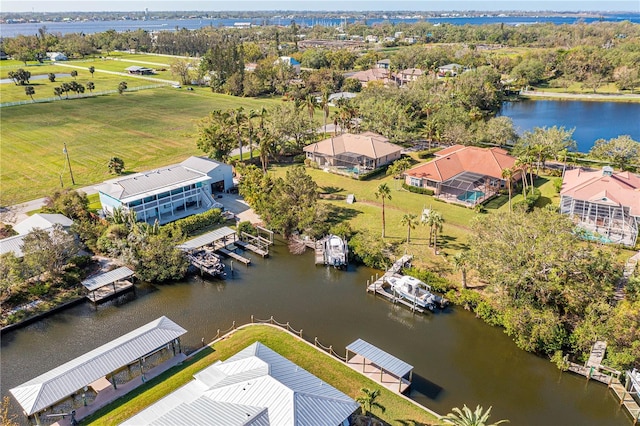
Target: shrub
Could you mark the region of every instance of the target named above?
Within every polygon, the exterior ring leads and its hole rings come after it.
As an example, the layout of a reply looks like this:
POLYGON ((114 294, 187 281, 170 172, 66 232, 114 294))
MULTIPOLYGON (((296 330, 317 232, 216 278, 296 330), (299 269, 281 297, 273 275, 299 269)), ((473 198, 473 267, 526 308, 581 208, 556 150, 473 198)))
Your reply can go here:
POLYGON ((248 221, 244 221, 239 223, 237 227, 237 231, 238 235, 242 235, 243 232, 250 235, 257 236, 257 231, 255 227, 248 221))
POLYGON ((517 202, 513 204, 513 208, 517 210, 518 209, 522 209, 527 212, 533 211, 533 208, 540 197, 541 193, 538 188, 534 188, 527 193, 525 199, 517 202))
POLYGON ((406 184, 406 182, 403 182, 402 187, 406 190, 410 192, 415 193, 426 195, 430 195, 430 196, 434 195, 434 191, 430 189, 417 187, 410 185, 406 184))
POLYGON ((560 193, 563 181, 562 178, 555 178, 553 181, 553 186, 557 193, 560 193))
POLYGON ((366 180, 376 176, 386 174, 387 166, 386 166, 379 168, 367 173, 361 174, 358 175, 358 180, 366 180))
POLYGON ((405 270, 406 275, 412 276, 424 282, 430 286, 432 290, 440 293, 444 293, 456 286, 446 279, 441 277, 435 273, 431 271, 424 269, 420 269, 413 267, 405 270))
POLYGON ((167 235, 175 237, 182 236, 187 237, 195 235, 200 231, 216 224, 220 224, 225 222, 220 209, 213 209, 205 212, 187 217, 176 221, 162 227, 163 232, 167 235))
POLYGON ((306 161, 307 159, 305 154, 301 154, 294 156, 293 161, 295 163, 302 164, 303 162, 306 166, 306 161))

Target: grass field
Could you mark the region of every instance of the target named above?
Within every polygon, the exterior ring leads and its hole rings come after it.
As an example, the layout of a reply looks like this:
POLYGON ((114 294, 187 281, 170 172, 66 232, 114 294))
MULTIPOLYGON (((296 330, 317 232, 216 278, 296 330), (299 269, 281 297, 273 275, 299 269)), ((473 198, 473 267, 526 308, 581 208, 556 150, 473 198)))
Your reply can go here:
POLYGON ((169 87, 138 92, 9 107, 2 109, 0 136, 0 205, 10 205, 45 196, 60 187, 60 174, 66 186, 71 184, 62 149, 66 141, 77 188, 94 184, 109 178, 107 164, 110 157, 117 156, 124 160, 127 171, 141 171, 181 161, 189 156, 203 154, 196 148, 195 123, 213 110, 242 107, 249 109, 272 106, 282 102, 278 99, 240 98, 212 93, 209 88, 196 88, 193 92, 169 87))
POLYGON ((82 424, 101 425, 108 425, 120 423, 166 395, 192 380, 193 374, 219 360, 224 360, 253 343, 259 341, 301 367, 353 398, 359 397, 361 388, 380 389, 382 394, 375 400, 386 408, 385 414, 376 409, 375 414, 388 423, 394 425, 415 425, 438 424, 438 420, 434 416, 356 372, 350 368, 285 332, 266 326, 257 325, 236 331, 231 337, 214 344, 212 348, 207 348, 190 360, 149 381, 116 402, 99 411, 90 418, 83 420, 82 424))
MULTIPOLYGON (((29 86, 33 86, 35 90, 34 100, 54 97, 53 89, 64 82, 69 82, 75 79, 69 75, 72 70, 78 71, 77 81, 86 87, 87 82, 92 81, 95 85, 95 92, 111 90, 116 90, 120 81, 126 81, 129 88, 133 88, 174 81, 176 80, 169 70, 170 64, 175 59, 164 57, 157 57, 149 55, 132 55, 120 54, 109 59, 93 58, 87 58, 82 60, 40 64, 30 64, 25 67, 23 63, 11 62, 0 66, 0 78, 8 78, 8 72, 21 68, 31 72, 32 76, 29 86), (125 69, 133 65, 143 66, 156 69, 156 74, 148 76, 161 81, 156 82, 133 75, 118 75, 113 73, 126 73, 125 69), (51 82, 47 79, 32 79, 42 75, 46 76, 50 73, 54 73, 57 77, 55 82, 51 82), (96 69, 93 75, 87 70, 91 65, 96 69)), ((2 83, 0 87, 0 102, 6 102, 30 100, 25 91, 24 86, 17 86, 12 83, 2 83)))

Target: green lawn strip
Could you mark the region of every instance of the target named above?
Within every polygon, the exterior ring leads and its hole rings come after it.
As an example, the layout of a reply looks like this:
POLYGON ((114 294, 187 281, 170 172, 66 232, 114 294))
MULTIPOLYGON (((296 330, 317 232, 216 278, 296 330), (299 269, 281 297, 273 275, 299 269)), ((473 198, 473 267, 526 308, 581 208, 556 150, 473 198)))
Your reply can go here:
POLYGON ((96 425, 108 425, 120 423, 192 380, 194 374, 218 360, 224 360, 256 341, 259 341, 301 367, 355 399, 360 393, 360 389, 364 387, 382 390, 377 401, 386 408, 386 413, 374 412, 382 419, 391 424, 429 424, 438 423, 438 419, 414 404, 386 389, 341 363, 285 332, 272 327, 255 325, 238 330, 228 338, 215 343, 212 350, 205 350, 193 358, 146 383, 132 392, 99 411, 81 423, 96 425))
MULTIPOLYGON (((29 85, 35 88, 34 100, 54 98, 58 100, 66 100, 67 95, 63 94, 61 98, 56 98, 54 91, 54 87, 60 87, 62 83, 76 81, 86 87, 88 82, 93 82, 95 87, 94 93, 117 90, 119 83, 123 81, 127 82, 128 89, 163 84, 162 80, 156 82, 134 76, 128 76, 118 75, 101 72, 97 70, 93 75, 87 70, 79 69, 74 69, 79 73, 75 79, 69 75, 74 68, 58 66, 47 66, 46 69, 42 68, 42 72, 36 74, 32 72, 32 76, 42 74, 47 75, 51 73, 57 74, 54 82, 50 82, 48 78, 36 80, 31 80, 29 85)), ((18 101, 28 101, 32 98, 25 94, 25 86, 17 86, 12 83, 4 83, 0 85, 0 101, 4 103, 18 101)), ((68 92, 68 98, 72 99, 78 95, 73 92, 68 92)), ((173 81, 170 75, 157 78, 162 78, 167 81, 173 81)), ((89 94, 92 92, 86 89, 84 94, 89 94)))
POLYGON ((209 88, 200 88, 190 91, 168 87, 150 90, 82 99, 73 99, 42 104, 32 104, 3 108, 0 144, 0 165, 1 205, 10 205, 45 196, 59 188, 61 173, 66 187, 71 184, 62 149, 62 142, 67 142, 76 188, 99 183, 110 177, 107 166, 110 157, 117 156, 125 161, 125 171, 142 171, 181 161, 191 155, 203 155, 196 147, 196 122, 214 110, 242 107, 246 109, 259 109, 263 106, 268 108, 280 103, 280 99, 242 98, 212 93, 209 88))

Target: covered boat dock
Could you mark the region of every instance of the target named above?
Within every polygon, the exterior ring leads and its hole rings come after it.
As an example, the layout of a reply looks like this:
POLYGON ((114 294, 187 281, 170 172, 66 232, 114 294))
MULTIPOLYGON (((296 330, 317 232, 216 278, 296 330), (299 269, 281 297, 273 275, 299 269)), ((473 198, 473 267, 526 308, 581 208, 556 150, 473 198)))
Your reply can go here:
MULTIPOLYGON (((26 416, 37 424, 51 423, 52 418, 73 415, 77 421, 90 414, 181 361, 185 358, 180 343, 180 337, 187 331, 166 317, 163 316, 153 321, 10 390, 10 392, 21 406, 26 416)), ((58 422, 67 424, 68 418, 58 422)))
MULTIPOLYGON (((188 253, 191 253, 203 247, 208 246, 214 250, 240 262, 246 265, 250 264, 250 259, 242 256, 236 253, 235 250, 237 247, 235 244, 238 240, 236 231, 228 227, 222 227, 189 240, 184 243, 176 247, 188 253)), ((198 267, 200 266, 194 264, 194 266, 198 267)))
POLYGON ((133 289, 133 282, 129 280, 133 278, 135 272, 126 267, 120 267, 111 271, 99 274, 82 281, 83 286, 91 293, 87 297, 92 303, 99 303, 127 290, 133 289))
POLYGON ((403 361, 375 346, 361 339, 359 339, 346 346, 346 361, 349 366, 355 370, 360 372, 378 383, 395 392, 402 393, 406 391, 411 384, 413 370, 413 366, 403 361), (354 355, 350 358, 351 353, 354 355))

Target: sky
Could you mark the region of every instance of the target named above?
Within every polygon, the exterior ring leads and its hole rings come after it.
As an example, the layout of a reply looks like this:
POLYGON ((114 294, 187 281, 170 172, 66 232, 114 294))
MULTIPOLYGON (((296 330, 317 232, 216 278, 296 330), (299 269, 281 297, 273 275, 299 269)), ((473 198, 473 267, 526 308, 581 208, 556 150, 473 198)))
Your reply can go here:
POLYGON ((600 0, 596 1, 582 0, 551 0, 539 1, 517 0, 508 1, 500 0, 495 1, 479 0, 453 1, 411 0, 352 0, 348 1, 326 0, 316 0, 312 2, 305 0, 212 0, 208 1, 196 0, 133 0, 121 1, 87 0, 83 1, 39 0, 0 0, 0 13, 13 12, 118 11, 142 11, 147 8, 151 11, 202 11, 289 10, 349 11, 382 10, 441 11, 464 10, 493 11, 498 10, 549 11, 624 11, 640 13, 640 0, 600 0))

